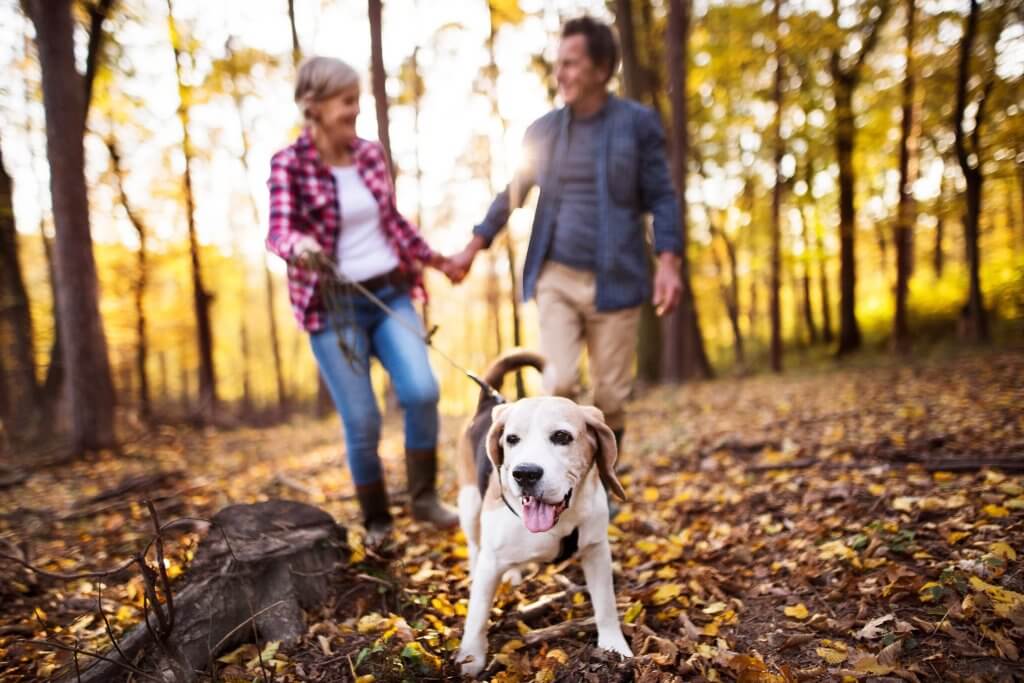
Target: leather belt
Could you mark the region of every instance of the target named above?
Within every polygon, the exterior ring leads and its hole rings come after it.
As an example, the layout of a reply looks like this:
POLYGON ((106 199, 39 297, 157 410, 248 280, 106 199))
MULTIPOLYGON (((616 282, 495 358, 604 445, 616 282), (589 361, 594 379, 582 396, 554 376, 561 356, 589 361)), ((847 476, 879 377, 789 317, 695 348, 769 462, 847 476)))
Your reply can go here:
POLYGON ((398 268, 396 268, 386 273, 360 281, 357 284, 368 290, 375 290, 383 288, 387 286, 404 287, 408 286, 408 280, 404 273, 398 268))

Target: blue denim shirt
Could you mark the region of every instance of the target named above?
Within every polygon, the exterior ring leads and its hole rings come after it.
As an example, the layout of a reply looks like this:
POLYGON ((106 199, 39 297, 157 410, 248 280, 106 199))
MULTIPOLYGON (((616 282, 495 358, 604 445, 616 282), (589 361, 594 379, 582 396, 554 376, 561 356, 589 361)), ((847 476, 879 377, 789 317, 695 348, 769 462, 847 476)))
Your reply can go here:
MULTIPOLYGON (((596 165, 598 209, 596 288, 596 308, 600 311, 610 311, 636 306, 649 299, 652 291, 648 252, 643 213, 653 214, 654 251, 681 254, 682 240, 678 201, 666 159, 664 130, 655 111, 636 102, 609 95, 603 131, 598 137, 596 165)), ((534 295, 538 278, 553 238, 560 194, 559 164, 567 149, 570 112, 564 107, 540 118, 527 129, 524 143, 528 163, 515 176, 509 186, 494 199, 484 219, 473 231, 488 246, 507 221, 511 210, 522 205, 525 196, 535 184, 540 191, 524 266, 523 281, 523 300, 530 300, 534 295)))

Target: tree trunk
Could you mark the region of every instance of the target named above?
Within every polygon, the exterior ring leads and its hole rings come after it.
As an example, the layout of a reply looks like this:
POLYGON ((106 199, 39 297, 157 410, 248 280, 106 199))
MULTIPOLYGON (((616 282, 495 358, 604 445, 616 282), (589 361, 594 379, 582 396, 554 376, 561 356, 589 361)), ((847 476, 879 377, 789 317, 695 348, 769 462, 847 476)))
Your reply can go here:
POLYGON ((691 0, 670 0, 668 26, 666 33, 666 59, 670 82, 669 92, 672 111, 672 126, 674 143, 671 156, 672 167, 680 209, 680 226, 683 244, 680 272, 682 283, 682 292, 680 302, 676 309, 662 319, 662 345, 661 380, 671 382, 710 377, 712 373, 705 351, 692 287, 688 251, 688 214, 685 190, 689 149, 687 98, 688 58, 691 0))
POLYGON ((813 253, 810 242, 810 229, 808 217, 809 212, 805 205, 801 217, 801 238, 804 247, 803 258, 802 292, 803 316, 809 335, 811 344, 816 344, 818 340, 818 332, 813 311, 812 297, 811 293, 812 289, 811 262, 813 253))
POLYGON ((388 104, 386 88, 386 73, 384 67, 382 49, 382 0, 368 0, 368 11, 370 27, 371 51, 371 70, 372 90, 375 101, 378 137, 384 149, 392 177, 396 175, 390 142, 388 104))
POLYGON ((294 0, 288 0, 288 13, 291 32, 292 50, 291 54, 293 66, 297 69, 301 61, 301 48, 297 30, 294 4, 294 0))
POLYGON ((40 394, 35 369, 33 330, 28 296, 20 263, 15 217, 13 209, 13 186, 11 177, 7 174, 0 148, 0 355, 5 359, 6 395, 6 406, 0 413, 0 419, 9 424, 11 432, 28 435, 33 432, 37 418, 40 394))
POLYGON ((964 113, 967 107, 967 92, 970 75, 970 63, 980 11, 977 0, 971 0, 963 38, 960 44, 960 53, 954 121, 955 145, 958 160, 966 182, 966 211, 964 217, 965 245, 969 275, 969 295, 964 307, 962 334, 970 341, 983 342, 989 341, 989 328, 980 285, 980 264, 979 239, 984 175, 981 157, 980 130, 984 122, 986 100, 993 84, 992 75, 988 75, 974 115, 974 128, 968 141, 963 124, 964 113), (968 150, 969 142, 974 149, 968 150))
POLYGON ((859 349, 862 342, 861 334, 856 314, 855 208, 854 204, 855 176, 853 161, 855 126, 852 104, 853 84, 844 74, 838 78, 835 86, 836 118, 835 144, 839 170, 840 260, 840 309, 838 353, 842 355, 859 349))
POLYGON ((170 37, 175 60, 176 74, 179 96, 177 112, 183 135, 182 146, 185 161, 184 184, 194 310, 196 320, 199 357, 199 370, 198 419, 209 420, 215 417, 218 403, 213 348, 212 329, 210 309, 213 297, 206 289, 203 283, 200 249, 195 222, 195 210, 191 168, 193 159, 189 129, 190 119, 188 97, 191 88, 185 84, 182 71, 183 54, 174 20, 172 0, 167 0, 170 37))
MULTIPOLYGON (((842 51, 838 46, 830 54, 830 65, 835 103, 836 121, 834 137, 839 174, 840 262, 840 321, 838 354, 843 355, 861 348, 862 338, 856 314, 856 265, 855 244, 856 224, 855 193, 856 177, 853 162, 856 128, 853 100, 854 91, 859 82, 864 63, 877 44, 881 28, 890 12, 890 0, 883 0, 876 6, 880 10, 871 22, 859 48, 848 59, 853 63, 844 67, 842 51)), ((837 31, 842 32, 839 26, 839 0, 833 0, 833 19, 837 31)))
POLYGON ((775 74, 773 86, 773 101, 775 108, 773 127, 774 151, 774 167, 775 175, 772 194, 771 217, 770 309, 771 329, 770 363, 773 372, 782 372, 782 342, 780 297, 781 281, 781 207, 783 183, 781 166, 784 152, 781 130, 782 108, 782 84, 784 73, 780 25, 781 0, 774 0, 772 14, 775 45, 774 49, 775 67, 775 74))
MULTIPOLYGON (((125 680, 125 656, 134 667, 151 674, 148 679, 190 682, 201 678, 218 655, 255 639, 296 644, 307 631, 304 611, 321 607, 340 568, 348 559, 347 533, 323 510, 293 501, 275 500, 249 505, 231 505, 217 513, 177 591, 162 604, 148 603, 148 623, 140 623, 119 639, 119 649, 111 649, 89 667, 83 657, 80 672, 67 672, 61 680, 65 683, 106 683, 125 680)), ((162 584, 158 571, 146 566, 147 582, 156 587, 162 584)))
POLYGON ((625 97, 642 102, 646 89, 642 77, 642 71, 638 56, 633 16, 633 0, 615 0, 615 23, 621 45, 622 57, 623 93, 625 97))
POLYGON ((115 394, 111 377, 106 342, 98 307, 98 285, 89 224, 88 203, 84 172, 84 93, 80 76, 75 69, 73 33, 74 29, 70 0, 28 0, 27 5, 35 27, 42 75, 47 134, 47 151, 51 172, 51 193, 57 238, 55 258, 62 339, 75 339, 75 344, 63 344, 62 354, 67 375, 72 427, 71 446, 75 452, 112 447, 115 443, 114 426, 115 394))
POLYGON ((919 121, 916 99, 916 78, 914 62, 914 42, 916 18, 916 0, 906 0, 906 17, 905 28, 906 52, 905 77, 903 85, 900 154, 899 166, 900 176, 900 194, 897 221, 894 237, 896 249, 896 270, 895 309, 892 346, 897 353, 909 352, 910 338, 907 316, 907 301, 911 272, 913 243, 911 238, 916 220, 916 207, 912 189, 918 174, 918 149, 919 121))
POLYGON ((139 389, 139 416, 144 421, 148 421, 152 415, 151 398, 146 368, 148 357, 147 324, 144 303, 148 275, 147 252, 147 239, 148 231, 129 202, 124 187, 124 176, 120 153, 112 137, 108 137, 105 142, 110 156, 115 178, 118 198, 139 239, 139 246, 137 254, 137 272, 134 290, 134 299, 136 319, 136 347, 135 368, 139 389))
POLYGON ((743 370, 745 365, 744 341, 739 319, 738 284, 737 265, 734 245, 725 233, 715 223, 714 219, 709 215, 709 227, 712 239, 717 238, 724 244, 727 253, 729 265, 729 277, 727 283, 725 277, 725 270, 713 243, 710 249, 719 281, 719 288, 732 332, 735 362, 738 369, 743 370))
POLYGON ((937 202, 936 212, 937 216, 936 228, 932 262, 935 279, 941 279, 944 271, 944 248, 943 244, 945 229, 948 194, 949 191, 947 177, 944 170, 940 185, 940 192, 937 202))

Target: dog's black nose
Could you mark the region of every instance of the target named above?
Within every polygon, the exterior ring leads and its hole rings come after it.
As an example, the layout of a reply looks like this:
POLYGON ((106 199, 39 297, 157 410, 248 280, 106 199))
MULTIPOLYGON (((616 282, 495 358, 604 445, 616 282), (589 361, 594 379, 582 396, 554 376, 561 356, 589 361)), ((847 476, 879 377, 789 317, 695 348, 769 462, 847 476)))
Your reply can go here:
POLYGON ((522 464, 516 466, 513 470, 512 475, 515 481, 522 487, 529 487, 535 484, 539 481, 543 474, 543 470, 540 466, 531 464, 522 464))

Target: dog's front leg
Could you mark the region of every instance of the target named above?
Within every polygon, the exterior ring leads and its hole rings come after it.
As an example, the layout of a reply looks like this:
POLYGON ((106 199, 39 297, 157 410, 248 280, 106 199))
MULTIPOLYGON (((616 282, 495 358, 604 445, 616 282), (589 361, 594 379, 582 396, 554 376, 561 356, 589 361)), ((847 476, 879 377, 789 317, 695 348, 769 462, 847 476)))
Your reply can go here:
POLYGON ((611 563, 611 551, 606 537, 599 542, 584 548, 581 553, 581 561, 589 594, 593 605, 598 636, 598 647, 615 652, 627 657, 633 657, 632 652, 622 633, 616 606, 611 563))
POLYGON ((493 551, 485 547, 479 550, 473 575, 466 621, 457 660, 461 665, 462 675, 475 676, 482 671, 486 662, 488 621, 493 600, 501 575, 507 567, 499 566, 493 551))

